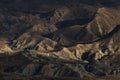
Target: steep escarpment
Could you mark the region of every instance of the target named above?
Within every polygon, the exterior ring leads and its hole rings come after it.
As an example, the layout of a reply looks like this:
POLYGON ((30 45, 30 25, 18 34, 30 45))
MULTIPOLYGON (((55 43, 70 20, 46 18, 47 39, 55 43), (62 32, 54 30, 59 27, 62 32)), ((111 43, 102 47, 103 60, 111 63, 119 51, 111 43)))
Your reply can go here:
POLYGON ((62 0, 54 1, 39 1, 15 0, 12 2, 8 0, 1 0, 0 7, 0 65, 0 79, 5 80, 15 79, 19 79, 24 80, 22 79, 35 80, 39 79, 54 80, 80 80, 78 79, 87 80, 89 79, 94 80, 98 80, 100 79, 107 80, 115 78, 119 80, 120 68, 119 60, 120 54, 120 14, 120 10, 119 1, 115 0, 116 1, 102 1, 104 0, 99 1, 93 0, 92 3, 87 0, 81 1, 83 0, 72 0, 63 2, 62 0))

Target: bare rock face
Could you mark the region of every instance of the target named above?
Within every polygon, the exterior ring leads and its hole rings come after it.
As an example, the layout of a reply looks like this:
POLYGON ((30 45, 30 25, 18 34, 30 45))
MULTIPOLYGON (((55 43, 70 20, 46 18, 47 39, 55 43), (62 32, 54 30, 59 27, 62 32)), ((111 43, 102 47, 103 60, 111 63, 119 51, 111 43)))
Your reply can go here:
POLYGON ((6 52, 12 52, 13 50, 9 47, 8 43, 9 43, 5 38, 1 38, 0 41, 0 53, 4 53, 3 54, 6 52))
POLYGON ((112 79, 112 75, 116 76, 116 80, 119 80, 120 68, 119 58, 120 48, 120 9, 119 2, 113 1, 102 1, 104 0, 99 1, 93 0, 93 3, 90 3, 89 0, 72 0, 63 2, 62 0, 55 1, 53 0, 49 1, 45 0, 45 2, 39 1, 15 0, 12 2, 8 0, 1 0, 0 7, 0 65, 0 79, 4 80, 15 79, 19 79, 24 80, 26 79, 31 80, 44 79, 57 80, 55 79, 62 80, 68 80, 87 79, 96 80, 101 79, 106 80, 106 78, 112 79), (16 9, 13 5, 17 6, 16 9), (18 5, 22 3, 22 6, 18 5))

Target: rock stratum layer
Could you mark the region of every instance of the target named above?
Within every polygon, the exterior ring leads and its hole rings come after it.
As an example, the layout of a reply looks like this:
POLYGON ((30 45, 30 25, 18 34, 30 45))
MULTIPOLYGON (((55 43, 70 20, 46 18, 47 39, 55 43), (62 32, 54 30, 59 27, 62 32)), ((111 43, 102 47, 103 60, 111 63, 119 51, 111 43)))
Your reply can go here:
POLYGON ((89 80, 87 79, 94 80, 119 80, 120 68, 119 57, 120 59, 120 10, 119 1, 115 0, 105 1, 99 1, 93 0, 92 2, 85 0, 86 1, 78 0, 71 0, 69 1, 65 0, 65 2, 61 0, 56 1, 52 0, 50 2, 46 0, 42 2, 38 0, 34 1, 30 0, 29 1, 25 0, 13 0, 12 2, 9 0, 1 0, 0 7, 0 71, 0 80, 18 80, 16 79, 24 80, 40 80, 38 79, 45 80, 89 80))

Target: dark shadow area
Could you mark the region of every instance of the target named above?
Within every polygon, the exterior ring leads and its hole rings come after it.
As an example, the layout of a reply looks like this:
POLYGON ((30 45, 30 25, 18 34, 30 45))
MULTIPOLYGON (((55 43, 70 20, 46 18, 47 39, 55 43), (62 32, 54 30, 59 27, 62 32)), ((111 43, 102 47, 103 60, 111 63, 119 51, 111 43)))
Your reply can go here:
POLYGON ((53 16, 54 12, 54 10, 46 13, 40 13, 40 18, 49 18, 53 16))
MULTIPOLYGON (((59 29, 65 28, 75 25, 84 25, 90 22, 92 19, 86 18, 88 19, 81 19, 69 20, 63 21, 56 23, 56 27, 59 29)), ((94 17, 93 16, 93 18, 94 18, 94 17)))
POLYGON ((92 64, 93 62, 94 64, 95 58, 95 54, 93 54, 90 52, 85 52, 84 54, 83 52, 82 59, 83 60, 85 60, 92 64))
MULTIPOLYGON (((79 62, 81 61, 73 60, 69 61, 58 58, 50 57, 45 56, 36 54, 35 53, 31 53, 28 51, 29 52, 25 51, 24 51, 17 53, 13 55, 12 56, 8 55, 7 56, 3 54, 4 55, 0 55, 0 64, 4 64, 5 66, 4 68, 3 66, 4 72, 11 73, 17 72, 18 73, 22 73, 23 70, 27 67, 29 70, 29 67, 26 66, 32 64, 35 66, 33 67, 31 66, 30 70, 35 70, 32 75, 41 75, 45 76, 43 75, 46 73, 41 71, 44 66, 48 66, 49 69, 49 67, 49 65, 53 65, 53 67, 50 67, 51 68, 56 69, 54 68, 59 68, 57 69, 61 68, 61 70, 64 69, 63 71, 64 71, 62 75, 60 76, 65 77, 76 77, 76 78, 80 77, 80 76, 79 72, 77 72, 73 70, 64 64, 75 65, 82 64, 83 66, 87 64, 88 63, 79 62)), ((56 75, 57 70, 56 72, 54 72, 56 75)))
POLYGON ((0 7, 14 7, 15 9, 15 7, 24 9, 28 10, 27 7, 30 9, 35 9, 40 8, 41 5, 52 6, 50 5, 54 5, 58 6, 56 5, 63 6, 73 4, 77 4, 82 3, 92 5, 96 5, 98 3, 102 4, 102 5, 107 7, 118 6, 120 5, 120 0, 56 0, 58 1, 54 0, 11 0, 13 1, 9 0, 0 0, 0 7))

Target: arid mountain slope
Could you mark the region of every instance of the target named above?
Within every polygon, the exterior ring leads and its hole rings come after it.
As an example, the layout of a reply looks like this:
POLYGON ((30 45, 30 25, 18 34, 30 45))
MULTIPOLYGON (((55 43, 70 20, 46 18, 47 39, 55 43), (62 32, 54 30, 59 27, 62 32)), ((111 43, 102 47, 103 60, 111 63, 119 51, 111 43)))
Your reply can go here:
POLYGON ((1 0, 0 7, 0 71, 0 79, 6 80, 13 79, 19 79, 24 80, 22 79, 34 80, 41 79, 54 80, 58 79, 59 80, 77 80, 82 79, 82 80, 86 79, 97 80, 100 78, 104 80, 111 80, 115 75, 117 80, 119 80, 120 68, 119 60, 120 54, 120 14, 120 10, 119 1, 113 1, 112 5, 112 0, 107 2, 96 0, 92 3, 88 1, 79 1, 71 0, 71 2, 66 0, 68 3, 64 4, 62 3, 66 3, 61 0, 52 3, 48 2, 36 1, 37 2, 32 1, 14 0, 12 3, 8 0, 1 0), (12 6, 15 5, 16 7, 12 6))

